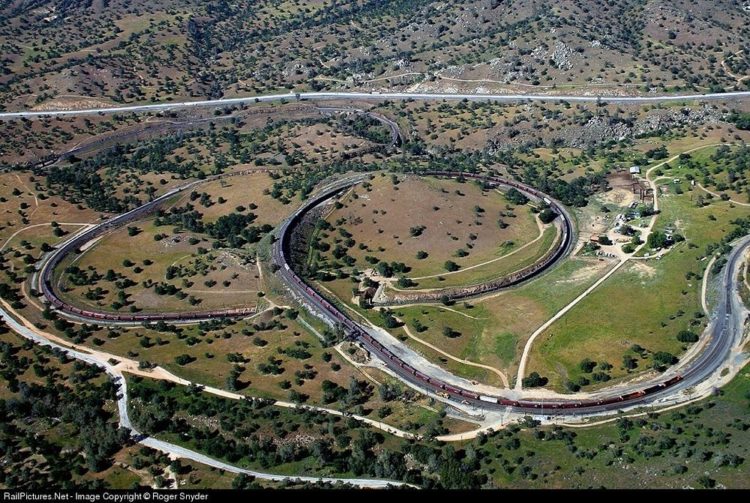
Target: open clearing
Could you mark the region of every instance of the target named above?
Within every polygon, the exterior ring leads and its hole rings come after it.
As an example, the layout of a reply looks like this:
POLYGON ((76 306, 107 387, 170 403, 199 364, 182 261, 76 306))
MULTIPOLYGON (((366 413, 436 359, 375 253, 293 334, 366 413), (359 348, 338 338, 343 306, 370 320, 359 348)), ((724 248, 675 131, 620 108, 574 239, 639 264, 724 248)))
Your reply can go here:
MULTIPOLYGON (((56 277, 65 290, 62 295, 71 303, 101 310, 116 311, 135 309, 151 312, 168 311, 181 311, 249 307, 254 306, 263 287, 257 266, 254 245, 249 244, 239 248, 212 249, 213 240, 206 234, 188 231, 176 225, 156 225, 153 217, 112 232, 94 243, 80 255, 68 257, 56 270, 56 277), (158 293, 156 285, 172 285, 176 290, 172 293, 158 293), (65 269, 75 265, 83 274, 67 274, 65 269), (126 277, 135 283, 125 289, 118 286, 126 277), (126 292, 126 298, 122 298, 121 290, 126 292)), ((292 204, 284 205, 269 194, 273 181, 267 173, 253 173, 205 183, 165 205, 165 211, 191 205, 200 213, 203 225, 214 224, 222 215, 252 211, 257 217, 253 225, 277 225, 292 208, 292 204)))
POLYGON ((514 375, 517 361, 528 336, 568 302, 581 293, 609 269, 613 262, 587 258, 571 258, 563 264, 529 284, 482 298, 450 306, 451 312, 443 306, 419 306, 394 308, 394 312, 413 329, 415 319, 426 329, 416 335, 457 357, 497 368, 510 377, 514 375), (447 326, 453 330, 453 337, 446 336, 443 329, 447 326))
POLYGON ((651 367, 654 352, 663 351, 678 355, 687 347, 675 338, 680 331, 687 330, 700 333, 705 325, 700 302, 701 280, 707 260, 699 260, 704 256, 706 245, 718 242, 732 227, 729 220, 746 215, 746 211, 724 202, 716 202, 700 208, 695 205, 697 189, 680 195, 669 194, 660 197, 662 214, 658 216, 655 231, 679 226, 687 241, 676 244, 670 251, 658 259, 628 264, 542 334, 530 353, 529 371, 536 371, 550 379, 550 386, 560 390, 566 382, 586 378, 578 364, 585 358, 601 363, 606 362, 612 366, 609 374, 611 378, 622 378, 651 367), (637 366, 629 371, 623 366, 625 356, 636 359, 637 366), (632 349, 636 344, 647 350, 643 352, 632 349))
MULTIPOLYGON (((415 279, 420 287, 429 280, 419 278, 446 274, 445 263, 450 260, 464 268, 483 263, 508 254, 541 235, 536 220, 529 207, 512 205, 500 192, 482 189, 476 184, 430 178, 383 176, 374 177, 369 185, 357 188, 340 201, 344 205, 331 213, 327 220, 335 227, 350 232, 354 241, 346 253, 355 258, 358 268, 372 267, 372 262, 365 259, 369 256, 384 262, 404 262, 410 269, 405 276, 415 279), (416 258, 419 251, 427 252, 427 256, 421 259, 416 258), (499 221, 504 222, 505 228, 501 228, 499 221)), ((518 268, 532 260, 538 250, 534 246, 492 264, 488 267, 518 268)), ((460 273, 446 276, 440 285, 465 284, 467 279, 460 273)), ((341 236, 338 232, 332 232, 326 240, 334 249, 341 236)), ((539 247, 545 246, 546 240, 540 239, 539 247)))

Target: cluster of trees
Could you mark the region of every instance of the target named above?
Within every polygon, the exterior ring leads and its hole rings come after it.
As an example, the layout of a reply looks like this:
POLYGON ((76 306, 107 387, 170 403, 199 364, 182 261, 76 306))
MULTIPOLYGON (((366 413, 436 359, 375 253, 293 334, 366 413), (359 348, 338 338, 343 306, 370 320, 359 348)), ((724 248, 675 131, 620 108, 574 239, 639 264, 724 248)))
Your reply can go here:
POLYGON ((536 387, 540 387, 545 386, 548 382, 548 378, 543 376, 536 372, 531 372, 528 376, 522 379, 522 383, 523 387, 529 388, 536 387))
POLYGON ((375 267, 375 269, 378 273, 380 275, 387 278, 394 276, 394 274, 403 274, 408 272, 412 269, 404 263, 400 262, 393 261, 389 263, 383 261, 379 261, 375 267))
POLYGON ((158 211, 157 216, 154 222, 156 226, 176 226, 189 231, 197 233, 204 233, 204 227, 202 219, 203 215, 195 209, 192 204, 188 203, 182 207, 173 207, 167 213, 162 208, 158 211))
POLYGON ((386 126, 368 115, 362 114, 358 114, 353 116, 348 116, 340 121, 341 127, 344 131, 349 133, 354 136, 363 137, 376 144, 389 144, 391 140, 391 136, 390 129, 386 126))
MULTIPOLYGON (((308 459, 315 460, 319 469, 421 482, 421 476, 415 471, 408 470, 403 459, 393 454, 384 457, 376 454, 385 439, 381 434, 362 428, 356 420, 341 418, 308 410, 285 411, 271 406, 272 402, 260 400, 235 401, 222 399, 201 393, 199 388, 175 388, 171 385, 133 379, 129 387, 131 397, 140 405, 132 408, 131 416, 137 425, 149 434, 176 433, 191 446, 212 456, 235 463, 243 459, 260 468, 270 469, 281 464, 308 459), (180 412, 185 412, 190 416, 201 416, 218 419, 222 427, 220 431, 212 430, 186 419, 180 412), (316 439, 310 444, 301 444, 284 439, 297 431, 306 431, 316 439), (272 435, 257 432, 269 422, 273 424, 272 435), (172 398, 164 399, 166 389, 172 398)), ((363 400, 362 390, 371 387, 354 380, 347 390, 327 380, 322 386, 330 398, 358 403, 363 400)))
POLYGON ((558 215, 550 208, 544 208, 539 214, 539 218, 542 223, 547 224, 551 223, 558 215))
POLYGON ((523 205, 528 203, 528 198, 521 192, 514 188, 510 188, 505 194, 506 199, 513 204, 518 205, 523 205))
POLYGON ((648 246, 652 249, 657 249, 666 248, 676 243, 684 241, 685 239, 682 235, 675 233, 669 236, 662 231, 654 231, 647 237, 647 242, 648 246))
POLYGON ((255 220, 256 216, 251 213, 246 214, 236 213, 232 213, 219 217, 216 222, 206 225, 206 231, 212 237, 227 243, 229 247, 238 248, 247 243, 255 243, 261 240, 263 236, 272 231, 274 227, 269 224, 258 226, 248 225, 255 220))
POLYGON ((351 377, 349 382, 349 386, 345 388, 329 380, 324 380, 321 385, 323 393, 323 402, 327 404, 339 402, 346 408, 350 408, 363 404, 369 400, 373 393, 373 388, 367 381, 361 381, 351 377))
POLYGON ((116 399, 116 388, 113 382, 100 379, 103 374, 101 370, 76 361, 71 363, 66 355, 43 347, 4 341, 0 343, 0 381, 12 396, 0 401, 0 416, 3 426, 0 430, 0 452, 3 467, 0 471, 0 484, 21 489, 46 490, 50 487, 67 488, 96 488, 100 484, 82 481, 81 476, 89 472, 99 472, 111 466, 113 455, 130 442, 128 430, 120 429, 106 402, 116 399), (31 367, 44 384, 39 384, 18 379, 31 367), (60 370, 63 365, 71 366, 71 373, 66 377, 60 370), (31 357, 19 355, 22 349, 34 349, 31 357), (60 442, 59 437, 65 437, 64 447, 60 442))
POLYGON ((67 281, 74 285, 78 286, 93 285, 97 283, 103 276, 95 271, 95 270, 87 272, 76 265, 67 266, 64 272, 67 274, 67 281))
POLYGON ((741 112, 735 111, 728 117, 728 121, 734 123, 737 128, 743 130, 750 130, 750 113, 746 112, 741 112))
POLYGON ((579 376, 576 380, 570 380, 566 382, 566 388, 572 392, 577 392, 583 387, 589 385, 592 381, 597 383, 610 381, 611 377, 608 372, 614 367, 606 361, 598 363, 585 357, 578 365, 579 370, 583 375, 579 376))

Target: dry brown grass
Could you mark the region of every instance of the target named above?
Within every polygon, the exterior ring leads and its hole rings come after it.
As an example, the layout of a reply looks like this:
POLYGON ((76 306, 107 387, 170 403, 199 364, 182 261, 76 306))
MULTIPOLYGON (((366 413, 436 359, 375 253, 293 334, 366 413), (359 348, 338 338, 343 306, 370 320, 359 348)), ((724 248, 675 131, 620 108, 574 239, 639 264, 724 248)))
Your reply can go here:
MULTIPOLYGON (((484 191, 475 184, 444 180, 401 177, 398 185, 394 185, 389 177, 379 176, 374 178, 370 191, 359 187, 341 201, 345 206, 333 212, 327 219, 333 224, 343 218, 344 223, 340 226, 350 232, 357 244, 349 250, 349 254, 356 258, 358 267, 372 267, 363 259, 369 255, 388 262, 395 261, 404 262, 412 268, 407 276, 416 277, 445 273, 444 264, 449 259, 464 267, 484 262, 498 257, 534 238, 539 234, 534 218, 526 207, 517 207, 511 211, 517 216, 501 218, 510 225, 504 230, 498 226, 499 212, 506 212, 507 199, 495 191, 484 191), (410 228, 424 225, 421 235, 414 237, 410 233, 410 228), (421 249, 429 254, 427 258, 419 260, 415 257, 421 249), (456 255, 460 248, 469 253, 462 258, 456 255), (475 213, 475 206, 481 207, 485 212, 475 213), (513 241, 512 247, 502 245, 509 241, 513 241), (366 246, 365 250, 358 249, 360 243, 366 246)), ((338 232, 333 232, 330 239, 339 238, 338 232)))

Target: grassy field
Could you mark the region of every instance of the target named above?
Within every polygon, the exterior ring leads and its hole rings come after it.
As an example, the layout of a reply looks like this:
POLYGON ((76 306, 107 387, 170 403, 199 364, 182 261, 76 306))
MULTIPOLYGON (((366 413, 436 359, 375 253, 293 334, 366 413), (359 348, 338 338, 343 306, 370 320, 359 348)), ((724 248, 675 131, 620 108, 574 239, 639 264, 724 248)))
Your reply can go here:
MULTIPOLYGON (((132 308, 148 312, 170 311, 177 312, 199 309, 215 309, 251 307, 257 304, 259 292, 264 289, 256 263, 254 245, 247 245, 240 249, 212 249, 213 240, 208 235, 183 229, 173 225, 156 226, 154 217, 131 224, 106 235, 78 256, 68 258, 56 271, 58 280, 66 289, 62 296, 73 304, 109 311, 127 311, 132 308), (102 277, 77 286, 64 270, 71 265, 76 266, 91 276, 94 272, 102 277), (136 283, 126 289, 128 306, 113 307, 115 301, 123 304, 117 285, 125 277, 136 283), (174 294, 158 294, 152 284, 174 285, 179 291, 174 294), (168 276, 169 267, 178 267, 182 270, 173 277, 168 276), (107 280, 106 272, 111 269, 116 274, 107 280), (97 296, 90 293, 97 287, 102 289, 97 296), (143 282, 151 282, 147 288, 143 282)), ((252 173, 206 183, 166 204, 165 211, 190 205, 196 208, 204 225, 214 224, 220 217, 234 212, 243 213, 250 208, 257 217, 253 225, 277 225, 293 208, 294 204, 285 205, 269 194, 273 181, 266 173, 252 173)))
MULTIPOLYGON (((747 187, 748 182, 744 167, 749 155, 747 146, 726 145, 707 148, 691 153, 687 158, 675 160, 662 168, 663 175, 680 179, 679 186, 683 191, 694 180, 713 192, 724 194, 736 201, 747 203, 750 199, 747 187)), ((698 191, 696 197, 700 195, 705 198, 711 198, 706 192, 698 191)))
MULTIPOLYGON (((541 234, 528 207, 513 207, 498 191, 483 191, 477 184, 428 178, 400 177, 393 179, 386 176, 376 176, 366 188, 358 187, 341 202, 343 206, 333 211, 327 219, 334 227, 348 231, 355 243, 348 247, 347 254, 356 259, 356 266, 361 269, 373 266, 364 259, 369 255, 385 262, 402 262, 411 268, 405 276, 415 279, 422 287, 422 277, 437 275, 447 272, 443 265, 450 259, 463 268, 496 259, 517 249, 541 234), (497 223, 501 219, 509 225, 503 230, 497 223), (425 251, 428 255, 421 259, 416 258, 419 251, 425 251)), ((494 263, 492 266, 517 267, 531 259, 522 253, 494 263)), ((446 275, 441 285, 465 284, 464 274, 446 275)), ((324 240, 333 248, 342 241, 338 232, 331 232, 324 240)), ((328 261, 333 262, 334 258, 326 256, 328 261)))
POLYGON ((539 240, 522 249, 518 247, 510 250, 506 255, 514 254, 479 266, 468 270, 460 270, 453 274, 418 280, 416 289, 423 289, 442 288, 452 286, 470 285, 477 284, 507 275, 509 275, 537 262, 549 252, 560 242, 560 234, 556 226, 546 226, 539 240))
MULTIPOLYGON (((414 320, 427 329, 415 335, 455 356, 474 362, 492 366, 506 373, 512 379, 517 360, 528 336, 558 310, 582 292, 610 267, 612 263, 589 258, 572 258, 534 282, 490 296, 453 305, 447 309, 443 306, 420 306, 395 308, 394 312, 414 330, 414 320), (447 326, 455 332, 454 337, 447 337, 442 330, 447 326)), ((423 348, 424 355, 429 356, 430 350, 415 342, 415 347, 423 348)), ((472 374, 487 373, 481 369, 472 369, 472 374)), ((432 355, 435 362, 439 355, 432 355)))
MULTIPOLYGON (((249 207, 252 203, 258 207, 251 211, 257 215, 258 222, 276 225, 295 209, 297 201, 286 205, 272 197, 269 193, 272 188, 274 181, 268 174, 259 172, 229 177, 219 180, 203 183, 193 190, 199 194, 208 193, 210 202, 205 206, 198 201, 191 201, 189 190, 172 204, 177 208, 191 202, 203 215, 202 219, 204 223, 213 223, 221 216, 234 212, 238 206, 249 207)), ((237 172, 253 167, 249 165, 240 165, 231 170, 237 172)))
MULTIPOLYGON (((339 408, 337 403, 327 404, 323 399, 322 382, 327 379, 347 389, 352 379, 371 382, 375 388, 384 382, 395 384, 392 378, 382 375, 364 374, 350 364, 333 348, 326 348, 304 327, 284 316, 274 318, 269 312, 250 321, 243 321, 228 325, 182 327, 179 333, 139 328, 112 333, 104 330, 92 334, 84 343, 92 348, 161 366, 189 381, 223 389, 230 389, 229 376, 234 373, 237 377, 234 387, 237 392, 251 396, 291 401, 301 400, 305 403, 339 408), (274 359, 276 370, 270 372, 262 367, 274 359), (176 358, 187 354, 188 363, 177 363, 176 358), (261 329, 272 325, 275 318, 280 324, 273 328, 261 329)), ((391 412, 386 416, 388 423, 407 430, 419 432, 437 417, 437 405, 431 405, 431 401, 409 390, 404 399, 388 403, 391 412)), ((376 391, 362 406, 358 413, 377 420, 384 420, 379 410, 386 405, 376 391)))
POLYGON ((552 388, 559 389, 568 381, 575 381, 584 376, 579 364, 584 358, 613 365, 610 374, 612 378, 623 378, 631 374, 624 368, 623 357, 628 356, 637 359, 636 372, 651 367, 653 353, 663 350, 678 356, 686 347, 675 338, 682 329, 700 333, 706 322, 701 315, 700 295, 702 275, 706 262, 704 258, 706 244, 718 242, 731 228, 729 220, 745 214, 745 210, 734 207, 725 202, 716 202, 701 208, 695 205, 695 191, 686 191, 683 195, 670 194, 660 197, 661 211, 655 229, 673 228, 686 237, 686 242, 680 243, 658 260, 632 261, 544 333, 532 349, 528 369, 549 377, 552 388), (636 344, 647 350, 641 354, 632 348, 636 344))
MULTIPOLYGON (((0 173, 0 239, 5 246, 14 245, 15 240, 25 239, 29 241, 36 241, 38 233, 43 235, 44 227, 38 227, 39 224, 48 224, 52 222, 80 224, 94 222, 99 218, 99 213, 81 206, 70 203, 57 196, 48 196, 44 186, 39 183, 40 179, 26 172, 0 173), (14 242, 6 244, 8 239, 18 232, 14 242)), ((66 226, 65 230, 73 230, 74 226, 66 226)))
POLYGON ((213 329, 194 327, 185 327, 180 335, 152 330, 140 329, 127 330, 117 337, 112 339, 104 337, 104 343, 98 346, 92 337, 86 343, 105 351, 160 365, 187 380, 221 388, 226 388, 228 377, 237 363, 242 370, 238 378, 238 391, 251 395, 288 400, 291 389, 308 396, 311 403, 319 403, 321 394, 320 383, 325 378, 346 386, 351 376, 358 376, 358 372, 349 365, 331 348, 323 348, 318 340, 305 329, 292 320, 282 317, 275 318, 284 326, 266 330, 258 330, 254 327, 270 326, 272 319, 271 313, 267 313, 250 321, 241 321, 223 328, 219 325, 213 329), (263 374, 258 366, 267 362, 270 357, 277 361, 280 374, 263 374), (290 348, 302 348, 309 356, 298 358, 278 352, 290 348), (183 366, 175 362, 175 357, 186 354, 193 360, 183 366), (303 379, 297 383, 295 374, 307 371, 316 377, 303 379), (230 353, 242 355, 236 362, 230 362, 227 357, 230 353), (287 391, 279 386, 283 381, 289 381, 290 385, 287 391), (148 347, 141 345, 144 339, 149 342, 148 347))
POLYGON ((744 268, 739 274, 740 288, 740 294, 746 306, 750 307, 750 260, 747 261, 744 268))
MULTIPOLYGON (((487 369, 466 364, 447 358, 437 351, 406 336, 405 332, 401 331, 401 337, 402 342, 431 362, 435 363, 452 373, 463 378, 480 382, 485 384, 502 387, 503 383, 499 376, 487 369)), ((435 343, 435 347, 441 347, 439 344, 435 343)))
POLYGON ((117 300, 120 289, 115 284, 126 277, 137 283, 127 289, 128 303, 145 312, 176 311, 240 307, 251 307, 257 303, 257 292, 261 289, 257 267, 249 261, 254 259, 241 250, 216 250, 203 254, 198 253, 199 247, 209 251, 211 244, 205 237, 188 232, 172 233, 172 227, 155 226, 153 218, 133 224, 140 232, 134 236, 129 235, 127 228, 119 229, 106 236, 78 256, 71 255, 56 270, 56 277, 65 290, 61 296, 75 305, 82 305, 100 310, 128 312, 127 306, 116 310, 112 305, 117 300), (91 276, 94 272, 100 276, 100 280, 78 286, 73 283, 70 276, 65 271, 68 266, 76 266, 91 276), (175 295, 158 295, 153 287, 143 288, 144 281, 173 285, 186 295, 182 300, 175 295), (191 274, 182 280, 178 277, 167 279, 167 268, 180 265, 184 266, 191 274), (102 294, 88 299, 86 294, 97 287, 103 290, 102 294), (191 305, 187 295, 201 300, 197 306, 191 305), (111 269, 116 273, 112 280, 107 280, 106 274, 111 269), (166 235, 158 241, 153 238, 157 235, 166 235), (198 243, 190 244, 190 238, 198 239, 198 243), (132 265, 124 266, 128 260, 132 265))

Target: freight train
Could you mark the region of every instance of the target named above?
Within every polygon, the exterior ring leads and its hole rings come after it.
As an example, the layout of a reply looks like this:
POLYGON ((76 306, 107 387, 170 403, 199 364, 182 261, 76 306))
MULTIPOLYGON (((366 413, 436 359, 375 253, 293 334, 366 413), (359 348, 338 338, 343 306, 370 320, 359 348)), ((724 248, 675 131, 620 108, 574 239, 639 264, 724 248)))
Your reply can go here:
POLYGON ((627 402, 650 395, 674 385, 683 379, 681 375, 677 375, 660 383, 643 389, 620 395, 598 399, 580 400, 554 401, 541 400, 537 401, 525 400, 513 400, 501 397, 482 395, 472 391, 450 385, 438 379, 425 375, 412 367, 397 356, 373 337, 360 329, 356 335, 359 340, 364 342, 394 367, 410 375, 424 386, 435 390, 448 398, 459 400, 464 399, 507 407, 530 410, 537 409, 564 410, 597 407, 627 402))
MULTIPOLYGON (((496 407, 507 407, 530 411, 546 409, 560 413, 572 412, 581 409, 598 408, 619 403, 626 404, 661 391, 678 383, 683 379, 681 375, 674 376, 662 382, 643 389, 614 396, 582 400, 514 400, 502 397, 484 395, 452 385, 434 377, 429 376, 409 365, 343 313, 297 275, 289 266, 285 259, 289 244, 289 236, 295 225, 308 209, 329 198, 338 190, 331 189, 319 195, 304 208, 295 213, 282 228, 276 245, 275 256, 278 262, 284 264, 278 271, 290 282, 296 284, 306 297, 332 321, 343 327, 348 338, 359 342, 366 348, 379 356, 391 369, 407 379, 446 398, 464 403, 472 403, 496 407)), ((476 174, 437 171, 422 174, 426 175, 455 177, 460 175, 469 178, 481 179, 517 188, 542 200, 562 216, 565 237, 563 244, 554 255, 556 259, 564 254, 571 243, 573 229, 565 211, 557 203, 541 193, 527 186, 500 178, 476 174)))
POLYGON ((225 177, 236 176, 253 172, 268 172, 268 169, 253 169, 229 174, 212 176, 205 179, 191 182, 180 187, 174 188, 158 198, 130 211, 112 218, 105 222, 89 230, 82 233, 55 250, 40 272, 40 289, 42 294, 53 307, 61 312, 94 321, 135 322, 168 321, 186 321, 228 317, 232 318, 245 317, 256 313, 256 309, 252 308, 230 309, 176 313, 172 312, 162 313, 112 313, 82 309, 65 302, 58 296, 53 287, 54 270, 66 256, 92 240, 102 235, 148 215, 169 199, 178 194, 199 184, 225 177))

